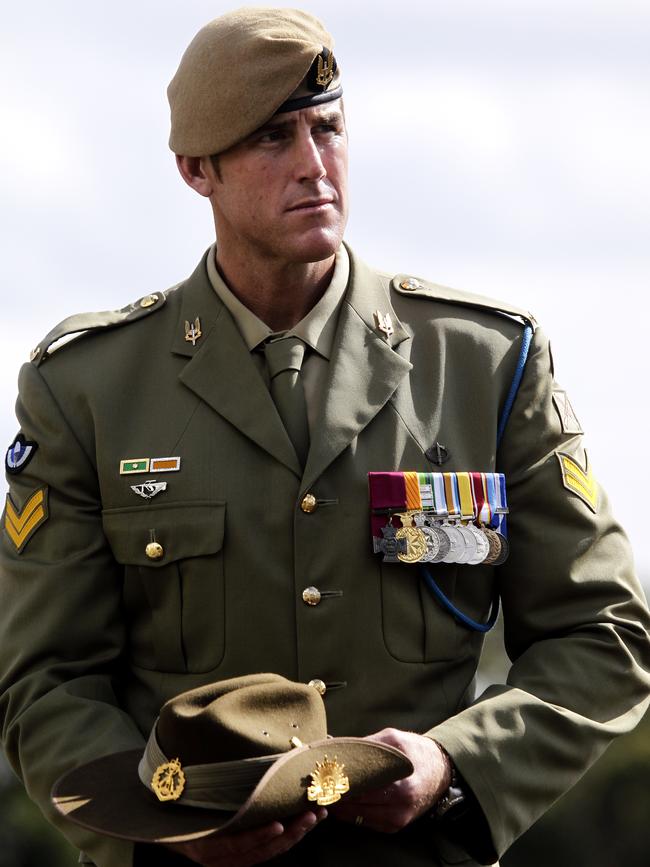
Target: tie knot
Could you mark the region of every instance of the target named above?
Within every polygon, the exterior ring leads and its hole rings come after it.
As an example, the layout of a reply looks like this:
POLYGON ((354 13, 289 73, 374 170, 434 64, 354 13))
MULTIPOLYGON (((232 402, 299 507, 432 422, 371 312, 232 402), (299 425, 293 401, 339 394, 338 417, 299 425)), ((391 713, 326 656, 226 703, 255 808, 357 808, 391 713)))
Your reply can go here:
POLYGON ((303 361, 306 347, 303 341, 299 337, 290 336, 264 343, 264 351, 271 380, 278 374, 287 370, 300 371, 303 361))

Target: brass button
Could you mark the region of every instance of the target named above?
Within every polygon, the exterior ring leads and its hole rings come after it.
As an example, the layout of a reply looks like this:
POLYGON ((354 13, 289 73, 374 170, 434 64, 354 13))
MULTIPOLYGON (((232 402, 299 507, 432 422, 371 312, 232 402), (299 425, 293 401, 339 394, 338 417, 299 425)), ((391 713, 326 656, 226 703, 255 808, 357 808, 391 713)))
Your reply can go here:
POLYGON ((316 510, 318 505, 316 497, 310 493, 304 496, 301 502, 300 506, 302 511, 307 514, 312 513, 316 510))
POLYGON ((147 308, 157 303, 159 299, 158 295, 154 294, 150 294, 142 298, 140 302, 140 308, 147 308))
POLYGON ((421 288, 421 284, 417 280, 410 278, 405 280, 400 283, 400 287, 405 290, 410 291, 415 291, 421 288))
POLYGON ((312 687, 322 696, 326 693, 326 684, 320 679, 313 679, 309 681, 308 685, 312 687))
POLYGON ((163 557, 164 551, 162 546, 157 542, 151 542, 146 545, 145 551, 146 557, 152 560, 157 560, 163 557))
POLYGON ((314 606, 318 605, 321 600, 321 594, 317 587, 310 586, 303 590, 302 595, 302 599, 307 605, 314 606))

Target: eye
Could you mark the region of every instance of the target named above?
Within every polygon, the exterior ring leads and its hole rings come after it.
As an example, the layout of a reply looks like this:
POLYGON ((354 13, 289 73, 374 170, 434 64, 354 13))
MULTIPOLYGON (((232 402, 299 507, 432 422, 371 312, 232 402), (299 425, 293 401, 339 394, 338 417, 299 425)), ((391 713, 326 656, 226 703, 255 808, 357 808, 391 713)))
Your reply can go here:
POLYGON ((285 130, 274 129, 276 130, 269 130, 258 137, 258 142, 263 144, 267 143, 271 143, 283 140, 286 136, 285 130))

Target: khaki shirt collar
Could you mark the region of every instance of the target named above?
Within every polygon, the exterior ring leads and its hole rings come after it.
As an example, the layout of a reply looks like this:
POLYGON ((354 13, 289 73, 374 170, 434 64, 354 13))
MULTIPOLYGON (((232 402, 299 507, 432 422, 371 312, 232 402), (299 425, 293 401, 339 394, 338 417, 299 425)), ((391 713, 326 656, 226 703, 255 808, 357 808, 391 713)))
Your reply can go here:
MULTIPOLYGON (((342 244, 336 255, 333 275, 329 286, 319 301, 298 324, 285 334, 298 337, 321 356, 330 360, 339 310, 347 287, 350 269, 349 257, 346 248, 342 244)), ((235 296, 225 283, 216 266, 216 243, 209 250, 207 261, 208 278, 215 292, 231 314, 248 348, 252 352, 274 332, 235 296)))

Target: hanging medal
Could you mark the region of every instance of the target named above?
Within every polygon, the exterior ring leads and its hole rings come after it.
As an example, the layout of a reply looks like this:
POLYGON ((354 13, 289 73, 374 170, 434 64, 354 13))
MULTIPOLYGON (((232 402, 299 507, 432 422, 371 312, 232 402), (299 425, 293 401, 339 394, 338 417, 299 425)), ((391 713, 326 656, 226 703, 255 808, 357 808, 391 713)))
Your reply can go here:
POLYGON ((404 539, 395 546, 396 530, 392 522, 392 516, 395 511, 406 509, 406 494, 403 473, 390 472, 388 473, 368 473, 369 494, 371 509, 371 525, 374 553, 384 553, 384 562, 398 562, 397 553, 406 553, 406 543, 404 539))
POLYGON ((507 523, 506 516, 509 511, 507 503, 505 476, 501 473, 494 473, 495 488, 496 494, 496 505, 495 512, 499 520, 497 529, 503 537, 507 538, 508 534, 507 529, 507 523))
POLYGON ((467 562, 470 565, 477 565, 483 562, 489 554, 489 545, 485 536, 473 523, 477 515, 477 505, 474 495, 471 475, 466 471, 457 473, 460 496, 462 519, 467 521, 465 528, 474 538, 476 550, 467 562))
POLYGON ((500 565, 507 559, 509 552, 509 546, 507 538, 499 529, 503 526, 502 522, 507 511, 507 506, 503 506, 503 499, 505 495, 505 478, 503 474, 493 473, 486 473, 486 479, 488 495, 492 516, 491 524, 492 528, 497 535, 500 548, 498 555, 493 564, 496 566, 500 565), (501 478, 503 478, 504 487, 502 492, 501 485, 501 478))
POLYGON ((476 553, 476 543, 472 534, 461 524, 462 514, 458 481, 458 475, 455 473, 443 473, 448 504, 452 504, 450 511, 450 519, 455 522, 455 526, 462 538, 462 547, 456 559, 456 563, 461 564, 466 564, 476 553))
POLYGON ((383 562, 388 563, 397 563, 399 554, 404 554, 407 550, 407 543, 405 539, 396 539, 397 529, 392 525, 390 515, 387 524, 381 528, 382 538, 373 537, 373 549, 374 553, 384 553, 383 562))
POLYGON ((489 500, 487 489, 487 473, 472 473, 471 475, 475 500, 477 504, 477 511, 481 529, 487 540, 489 547, 489 553, 483 561, 484 565, 492 565, 498 558, 502 549, 498 534, 489 526, 492 520, 492 509, 489 500))
POLYGON ((395 513, 396 517, 400 519, 402 527, 398 529, 396 534, 397 540, 406 540, 406 552, 397 554, 399 560, 405 563, 416 563, 422 560, 427 552, 427 541, 425 536, 421 529, 413 525, 413 512, 405 512, 403 513, 395 513))
POLYGON ((407 543, 407 552, 397 554, 399 560, 406 563, 415 563, 424 559, 428 550, 427 538, 422 529, 414 523, 413 517, 422 515, 422 504, 419 483, 418 474, 414 472, 403 472, 407 511, 395 513, 402 523, 402 527, 397 530, 397 539, 405 539, 407 543))
POLYGON ((424 513, 434 511, 433 487, 430 473, 417 473, 418 479, 422 509, 424 513))
POLYGON ((464 546, 463 538, 454 524, 449 521, 450 507, 447 498, 447 493, 443 473, 438 473, 432 474, 433 482, 436 519, 442 519, 442 523, 437 525, 443 534, 447 537, 449 544, 447 553, 442 558, 441 562, 448 564, 456 563, 458 557, 464 546))
POLYGON ((375 553, 382 554, 384 563, 435 563, 477 565, 500 565, 508 557, 509 547, 506 535, 506 516, 508 512, 504 474, 475 472, 421 473, 408 471, 368 473, 371 510, 372 546, 375 553))
MULTIPOLYGON (((450 551, 450 542, 448 537, 436 523, 438 515, 435 497, 433 473, 420 473, 419 476, 421 497, 423 506, 424 525, 422 528, 428 538, 432 538, 432 543, 425 561, 434 563, 441 562, 450 551)), ((446 515, 446 503, 442 503, 442 515, 446 515)), ((417 526, 419 519, 415 519, 417 526)))

